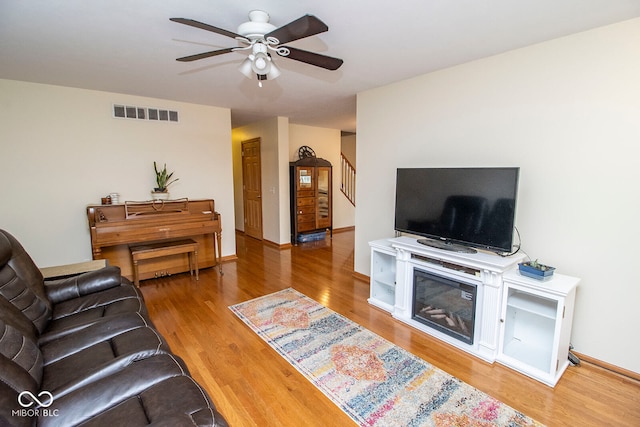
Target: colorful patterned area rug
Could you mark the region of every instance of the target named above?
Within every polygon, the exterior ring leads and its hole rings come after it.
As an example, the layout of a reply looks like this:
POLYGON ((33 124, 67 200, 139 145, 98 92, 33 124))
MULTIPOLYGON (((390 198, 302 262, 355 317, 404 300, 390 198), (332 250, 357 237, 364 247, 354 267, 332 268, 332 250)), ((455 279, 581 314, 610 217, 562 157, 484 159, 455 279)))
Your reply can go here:
POLYGON ((245 323, 355 421, 359 426, 469 426, 541 426, 543 425, 497 400, 437 368, 293 289, 289 288, 278 292, 228 307, 245 323))

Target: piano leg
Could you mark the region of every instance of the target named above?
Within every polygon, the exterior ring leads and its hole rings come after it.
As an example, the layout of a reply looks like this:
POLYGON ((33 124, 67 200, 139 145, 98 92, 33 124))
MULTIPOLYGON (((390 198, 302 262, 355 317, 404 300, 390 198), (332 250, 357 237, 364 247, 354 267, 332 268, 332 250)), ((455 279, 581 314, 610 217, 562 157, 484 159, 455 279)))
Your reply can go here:
POLYGON ((139 269, 137 257, 132 260, 134 271, 134 284, 136 288, 139 288, 140 287, 139 282, 139 269))
POLYGON ((221 229, 217 232, 213 234, 215 234, 214 245, 218 246, 214 250, 214 257, 216 258, 216 262, 218 266, 220 276, 224 275, 222 268, 222 244, 221 240, 222 236, 222 231, 221 229))

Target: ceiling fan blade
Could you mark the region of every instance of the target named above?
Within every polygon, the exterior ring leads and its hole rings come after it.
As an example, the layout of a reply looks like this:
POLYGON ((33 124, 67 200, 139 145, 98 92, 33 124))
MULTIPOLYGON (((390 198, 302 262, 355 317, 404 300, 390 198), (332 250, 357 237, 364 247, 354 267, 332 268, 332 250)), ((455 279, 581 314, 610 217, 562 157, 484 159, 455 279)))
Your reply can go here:
POLYGON ((337 70, 343 63, 342 59, 331 57, 308 51, 286 46, 281 46, 289 50, 289 55, 279 55, 281 56, 313 65, 330 70, 337 70))
POLYGON ((213 51, 197 54, 178 58, 175 60, 182 62, 188 62, 215 56, 232 52, 236 48, 224 48, 226 49, 221 49, 213 51))
POLYGON ((278 39, 279 44, 283 44, 324 32, 328 30, 328 26, 318 18, 312 15, 306 15, 270 32, 264 36, 265 38, 272 37, 278 39))
POLYGON ((181 18, 170 18, 171 21, 179 23, 212 32, 220 34, 232 38, 236 38, 247 39, 240 35, 230 31, 226 30, 207 24, 197 21, 191 19, 181 18))

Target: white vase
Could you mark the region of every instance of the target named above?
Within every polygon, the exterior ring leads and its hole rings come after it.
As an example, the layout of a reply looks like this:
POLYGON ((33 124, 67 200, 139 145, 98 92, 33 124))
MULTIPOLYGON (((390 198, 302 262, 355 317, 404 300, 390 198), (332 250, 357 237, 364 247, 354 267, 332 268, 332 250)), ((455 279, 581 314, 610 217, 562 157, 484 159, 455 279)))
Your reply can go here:
POLYGON ((152 191, 151 194, 152 200, 168 200, 169 198, 169 193, 168 191, 162 192, 152 191))

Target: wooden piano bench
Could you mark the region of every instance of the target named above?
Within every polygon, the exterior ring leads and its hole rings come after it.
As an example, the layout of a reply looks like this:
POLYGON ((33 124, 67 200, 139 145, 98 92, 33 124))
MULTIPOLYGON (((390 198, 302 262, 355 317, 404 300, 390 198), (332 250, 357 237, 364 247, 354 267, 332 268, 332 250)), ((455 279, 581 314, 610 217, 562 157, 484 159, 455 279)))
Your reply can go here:
POLYGON ((132 258, 134 270, 134 282, 136 287, 139 287, 139 261, 147 260, 167 256, 179 254, 188 254, 189 270, 192 277, 195 269, 195 274, 196 280, 199 280, 198 255, 198 243, 191 239, 183 239, 181 240, 176 240, 130 246, 130 250, 132 258))

